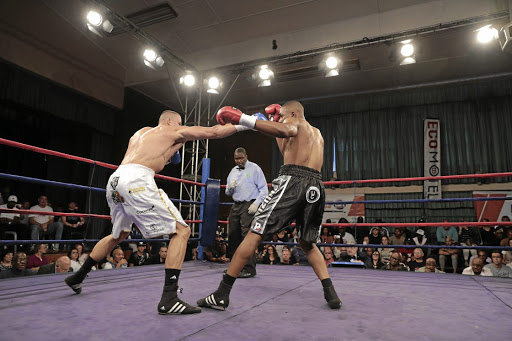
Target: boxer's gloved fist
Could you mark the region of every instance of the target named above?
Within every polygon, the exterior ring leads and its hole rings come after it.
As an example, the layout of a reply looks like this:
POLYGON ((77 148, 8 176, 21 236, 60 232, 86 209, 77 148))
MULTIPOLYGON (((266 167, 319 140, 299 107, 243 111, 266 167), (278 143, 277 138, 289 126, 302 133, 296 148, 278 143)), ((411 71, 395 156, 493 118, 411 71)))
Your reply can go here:
POLYGON ((179 164, 181 161, 181 156, 179 150, 166 162, 166 166, 167 165, 170 163, 175 164, 179 164))
POLYGON ((251 116, 243 114, 240 110, 234 107, 230 106, 227 106, 220 108, 216 115, 216 119, 219 124, 224 125, 227 123, 231 123, 235 125, 237 131, 241 131, 254 128, 257 119, 255 116, 251 116))
POLYGON ((256 213, 256 212, 258 209, 259 205, 254 203, 253 203, 249 206, 248 211, 248 213, 252 215, 252 214, 256 213))
POLYGON ((280 116, 281 105, 277 104, 271 104, 265 108, 265 112, 269 115, 269 119, 270 121, 279 122, 280 116))

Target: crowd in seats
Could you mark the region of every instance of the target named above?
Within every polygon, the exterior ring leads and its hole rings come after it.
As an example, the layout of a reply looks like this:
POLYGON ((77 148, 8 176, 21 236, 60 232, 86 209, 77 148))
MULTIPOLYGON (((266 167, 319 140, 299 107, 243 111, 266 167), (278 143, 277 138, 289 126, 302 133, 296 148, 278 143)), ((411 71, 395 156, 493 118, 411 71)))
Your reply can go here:
MULTIPOLYGON (((443 226, 434 229, 430 235, 422 228, 396 227, 391 235, 385 227, 376 226, 368 229, 368 234, 361 236, 354 228, 338 227, 322 227, 318 242, 325 243, 346 244, 346 246, 320 246, 326 265, 331 266, 339 262, 360 263, 363 268, 392 271, 441 272, 456 272, 469 275, 512 277, 512 251, 492 251, 488 249, 467 249, 429 248, 430 240, 438 241, 438 245, 485 246, 512 246, 512 227, 504 226, 461 227, 443 226), (417 248, 356 247, 357 240, 359 244, 392 245, 411 245, 417 248)), ((0 278, 23 276, 47 273, 71 272, 79 270, 88 255, 82 243, 66 247, 67 255, 47 254, 49 249, 47 244, 35 244, 33 250, 21 252, 3 251, 0 261, 0 278), (52 256, 50 262, 48 255, 52 256)), ((165 263, 167 252, 167 243, 130 243, 128 239, 97 265, 97 269, 112 269, 165 263)), ((274 245, 262 244, 256 252, 256 257, 259 263, 273 265, 296 265, 309 264, 304 251, 297 245, 274 245)), ((231 261, 226 256, 226 243, 220 230, 214 246, 204 248, 204 257, 207 261, 225 263, 231 261)), ((86 221, 82 218, 70 219, 60 219, 64 236, 70 236, 75 228, 83 227, 86 221)), ((297 237, 290 226, 278 233, 272 235, 270 241, 297 243, 297 237)), ((41 230, 37 237, 45 237, 45 232, 56 234, 50 238, 56 238, 59 228, 50 229, 51 224, 60 223, 50 219, 44 223, 38 221, 41 230), (42 226, 46 224, 46 232, 42 226)), ((21 224, 25 221, 33 222, 35 215, 3 216, 1 222, 21 224)), ((47 198, 40 196, 37 205, 31 207, 32 210, 48 207, 47 198)), ((196 259, 196 245, 191 246, 187 251, 187 260, 196 259)), ((68 211, 77 212, 78 208, 75 202, 69 202, 68 211)), ((17 197, 7 203, 11 207, 18 207, 17 197)), ((24 207, 30 206, 30 202, 23 202, 24 207)), ((501 221, 509 221, 508 217, 503 217, 501 221)), ((340 219, 341 223, 347 222, 340 219)))

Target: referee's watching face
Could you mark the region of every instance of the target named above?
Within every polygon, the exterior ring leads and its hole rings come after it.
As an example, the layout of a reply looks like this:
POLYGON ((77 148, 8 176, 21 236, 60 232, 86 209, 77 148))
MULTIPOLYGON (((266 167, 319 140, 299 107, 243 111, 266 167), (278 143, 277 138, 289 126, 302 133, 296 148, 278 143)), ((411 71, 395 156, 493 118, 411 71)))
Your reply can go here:
POLYGON ((241 168, 245 167, 245 165, 247 161, 247 156, 245 153, 239 152, 235 152, 234 155, 234 160, 236 165, 241 168))

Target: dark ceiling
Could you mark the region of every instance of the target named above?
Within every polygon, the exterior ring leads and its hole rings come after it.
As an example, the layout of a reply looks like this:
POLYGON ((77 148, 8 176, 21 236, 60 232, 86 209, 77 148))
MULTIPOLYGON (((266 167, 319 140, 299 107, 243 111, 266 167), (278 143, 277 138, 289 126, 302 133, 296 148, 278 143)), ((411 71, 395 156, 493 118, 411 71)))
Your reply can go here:
POLYGON ((225 98, 224 103, 246 108, 254 108, 270 103, 296 99, 307 101, 323 100, 348 94, 372 92, 497 77, 511 77, 512 55, 501 50, 497 40, 485 45, 476 44, 474 31, 485 24, 492 24, 498 28, 511 21, 507 1, 470 1, 372 0, 364 1, 342 0, 191 0, 122 0, 90 1, 65 0, 0 1, 0 57, 114 106, 122 107, 122 88, 129 86, 170 107, 178 110, 195 100, 200 92, 203 103, 208 103, 208 96, 213 109, 225 98), (224 80, 220 95, 207 95, 201 85, 187 95, 178 81, 185 69, 194 68, 200 78, 214 73, 224 80), (139 28, 129 27, 125 18, 136 12, 143 11, 166 3, 176 12, 176 17, 139 28), (84 16, 93 7, 110 14, 114 26, 123 28, 118 35, 100 37, 87 30, 84 16), (408 37, 417 45, 416 64, 401 66, 393 53, 400 41, 408 37), (329 52, 337 54, 345 63, 339 77, 325 78, 318 66, 329 52), (164 67, 153 70, 142 64, 143 48, 157 44, 166 59, 164 67), (259 87, 251 77, 256 66, 265 62, 274 70, 275 78, 271 87, 259 87), (275 39, 278 49, 271 48, 275 39))

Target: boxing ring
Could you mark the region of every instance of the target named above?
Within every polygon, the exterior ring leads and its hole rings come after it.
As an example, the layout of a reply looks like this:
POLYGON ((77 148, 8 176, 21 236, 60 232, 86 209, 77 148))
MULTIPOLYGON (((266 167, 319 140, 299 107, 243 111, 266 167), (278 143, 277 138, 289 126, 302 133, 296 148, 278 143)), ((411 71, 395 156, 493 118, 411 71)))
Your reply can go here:
MULTIPOLYGON (((138 339, 161 340, 432 340, 504 340, 511 334, 512 304, 512 281, 506 278, 466 276, 449 274, 378 271, 348 268, 331 268, 329 272, 343 302, 342 310, 331 310, 325 303, 320 283, 309 266, 275 266, 259 264, 257 277, 238 280, 231 293, 231 307, 221 312, 204 308, 201 314, 174 316, 157 315, 156 308, 163 283, 163 266, 153 265, 110 271, 92 271, 85 282, 81 295, 76 295, 63 284, 65 275, 41 275, 0 281, 0 313, 6 324, 0 331, 0 340, 134 340, 138 339)), ((179 285, 185 289, 180 297, 190 303, 209 294, 218 284, 226 265, 198 261, 184 263, 179 285)))
MULTIPOLYGON (((110 271, 92 271, 84 282, 82 293, 78 296, 63 283, 66 274, 41 275, 0 280, 0 315, 5 327, 0 330, 0 340, 117 340, 121 339, 178 340, 388 340, 474 340, 478 339, 497 340, 505 339, 512 334, 512 279, 451 274, 382 271, 347 267, 329 267, 329 273, 343 303, 341 310, 331 310, 325 302, 321 284, 310 266, 279 266, 258 264, 257 277, 237 280, 231 292, 229 308, 223 312, 204 308, 200 314, 173 316, 159 315, 156 310, 164 281, 164 266, 150 265, 110 271)), ((183 290, 179 297, 190 304, 211 293, 217 286, 227 265, 198 261, 184 262, 179 284, 183 290)), ((379 223, 378 226, 442 226, 442 223, 379 223)), ((51 243, 53 240, 38 241, 1 241, 6 245, 25 243, 51 243)), ((324 224, 324 226, 374 226, 375 224, 341 224, 324 224)), ((89 218, 110 219, 106 215, 82 214, 89 218)), ((2 177, 24 181, 23 177, 3 174, 2 177)), ((40 179, 28 179, 33 182, 41 181, 49 185, 60 185, 40 179)), ((512 172, 479 176, 511 176, 512 172)), ((395 181, 410 181, 430 178, 406 178, 395 181)), ((467 225, 497 224, 495 223, 463 223, 467 225)), ((357 183, 338 181, 325 184, 357 183)), ((212 225, 227 223, 216 219, 212 225)), ((360 183, 384 180, 361 180, 360 183)), ((463 175, 454 177, 474 177, 474 175, 463 175)), ((42 152, 36 146, 30 150, 42 152)), ((345 244, 321 244, 337 246, 345 244)), ((356 244, 361 247, 373 246, 356 244)), ((65 213, 51 215, 71 215, 65 213)), ((91 242, 96 240, 77 240, 91 242)))

